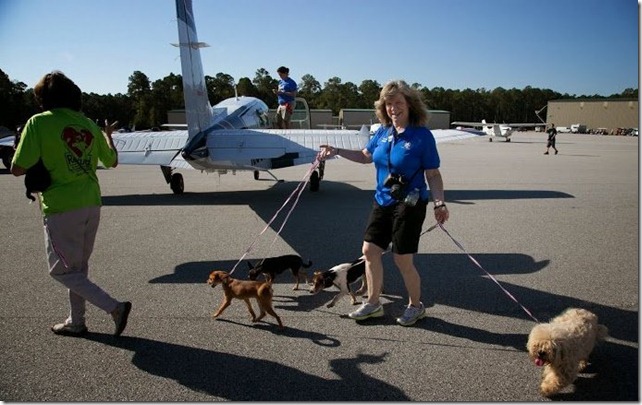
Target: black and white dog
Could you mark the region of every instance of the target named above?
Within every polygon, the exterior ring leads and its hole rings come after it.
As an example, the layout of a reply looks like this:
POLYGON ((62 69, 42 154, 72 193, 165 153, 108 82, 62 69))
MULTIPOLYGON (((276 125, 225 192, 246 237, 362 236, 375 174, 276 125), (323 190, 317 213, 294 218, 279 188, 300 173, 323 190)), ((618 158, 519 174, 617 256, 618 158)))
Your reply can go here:
POLYGON ((367 289, 366 277, 364 277, 365 271, 365 260, 363 256, 350 263, 343 263, 335 266, 326 271, 315 271, 312 278, 312 285, 309 291, 311 294, 315 294, 326 288, 336 286, 340 291, 327 306, 329 308, 333 307, 338 301, 342 297, 346 295, 350 295, 353 305, 357 305, 356 295, 363 294, 367 289), (358 291, 353 293, 349 285, 362 278, 362 284, 358 291))
POLYGON ((275 257, 266 258, 255 264, 253 264, 248 261, 249 273, 248 278, 251 280, 256 280, 259 274, 263 274, 268 277, 273 281, 277 275, 288 269, 291 271, 295 279, 295 285, 292 290, 298 290, 301 274, 305 279, 306 285, 308 281, 307 275, 302 268, 308 268, 313 264, 310 260, 306 265, 300 256, 292 254, 275 257))

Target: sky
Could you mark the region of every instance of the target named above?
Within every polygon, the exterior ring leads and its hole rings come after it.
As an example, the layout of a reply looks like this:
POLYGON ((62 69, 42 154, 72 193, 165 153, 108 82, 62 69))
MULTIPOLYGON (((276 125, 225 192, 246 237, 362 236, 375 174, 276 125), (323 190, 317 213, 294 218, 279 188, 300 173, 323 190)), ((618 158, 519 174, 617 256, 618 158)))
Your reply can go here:
MULTIPOLYGON (((260 0, 192 0, 198 38, 211 46, 200 50, 206 75, 229 74, 237 81, 243 77, 254 78, 258 69, 265 68, 273 78, 278 78, 276 70, 281 64, 290 68, 290 76, 298 83, 303 75, 310 74, 323 86, 330 78, 337 77, 344 83, 351 82, 358 86, 365 80, 376 80, 381 86, 392 79, 400 79, 429 88, 441 87, 455 90, 535 87, 577 96, 618 94, 628 88, 639 88, 639 4, 636 0, 291 0, 284 2, 260 0)), ((180 74, 179 49, 170 45, 177 42, 176 8, 173 0, 0 0, 0 68, 13 81, 23 82, 30 88, 47 72, 60 69, 87 93, 108 94, 126 93, 129 77, 136 71, 142 71, 152 82, 173 73, 180 74)))

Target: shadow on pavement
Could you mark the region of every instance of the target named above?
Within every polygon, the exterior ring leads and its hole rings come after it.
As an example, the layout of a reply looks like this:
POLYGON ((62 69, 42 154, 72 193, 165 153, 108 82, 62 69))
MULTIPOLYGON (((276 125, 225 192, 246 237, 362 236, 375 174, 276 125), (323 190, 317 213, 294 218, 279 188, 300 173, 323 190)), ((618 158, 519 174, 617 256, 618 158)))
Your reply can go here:
POLYGON ((122 336, 117 338, 110 335, 98 333, 88 333, 86 339, 133 352, 132 363, 141 370, 157 376, 174 380, 187 388, 232 401, 409 401, 408 397, 398 388, 361 372, 360 365, 383 363, 387 354, 375 355, 360 354, 353 358, 329 360, 330 369, 336 374, 337 379, 325 379, 275 362, 135 337, 122 336))

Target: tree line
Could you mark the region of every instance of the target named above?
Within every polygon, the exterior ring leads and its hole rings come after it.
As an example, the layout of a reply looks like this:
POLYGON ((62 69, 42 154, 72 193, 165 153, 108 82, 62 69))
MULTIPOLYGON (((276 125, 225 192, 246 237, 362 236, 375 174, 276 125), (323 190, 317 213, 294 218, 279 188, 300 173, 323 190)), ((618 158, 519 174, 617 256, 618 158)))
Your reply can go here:
MULTIPOLYGON (((582 96, 564 94, 548 89, 540 89, 527 86, 523 89, 506 89, 499 87, 492 90, 467 88, 463 90, 445 89, 441 87, 427 88, 418 83, 411 84, 420 91, 429 109, 450 111, 451 121, 478 121, 485 119, 490 122, 540 122, 535 112, 543 108, 551 100, 568 99, 638 98, 638 89, 627 88, 621 94, 582 96)), ((83 92, 83 111, 85 115, 100 122, 118 120, 121 126, 139 130, 159 127, 167 121, 167 111, 184 108, 182 76, 171 73, 161 79, 152 82, 143 72, 135 71, 128 79, 127 94, 104 95, 83 92)), ((372 109, 382 87, 376 80, 363 80, 359 86, 351 82, 342 83, 340 77, 332 77, 323 85, 310 74, 304 74, 298 83, 299 90, 298 95, 305 98, 312 109, 330 109, 336 117, 342 108, 355 108, 372 109)), ((253 96, 262 100, 271 108, 276 108, 277 100, 272 91, 278 85, 278 79, 272 77, 266 69, 260 68, 253 79, 242 77, 236 82, 230 74, 218 73, 214 76, 204 76, 209 99, 212 105, 235 95, 253 96)), ((13 130, 24 123, 32 115, 40 111, 34 100, 33 90, 24 83, 13 80, 0 69, 0 125, 13 130)))

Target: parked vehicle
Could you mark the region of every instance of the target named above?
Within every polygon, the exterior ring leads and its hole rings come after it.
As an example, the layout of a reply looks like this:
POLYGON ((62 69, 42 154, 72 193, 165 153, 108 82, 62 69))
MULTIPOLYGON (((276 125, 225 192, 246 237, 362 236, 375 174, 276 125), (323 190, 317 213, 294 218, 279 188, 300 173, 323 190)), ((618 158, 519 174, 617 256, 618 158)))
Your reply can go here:
POLYGON ((571 125, 570 129, 572 133, 579 133, 583 134, 587 132, 587 128, 586 125, 582 124, 575 124, 571 125))

